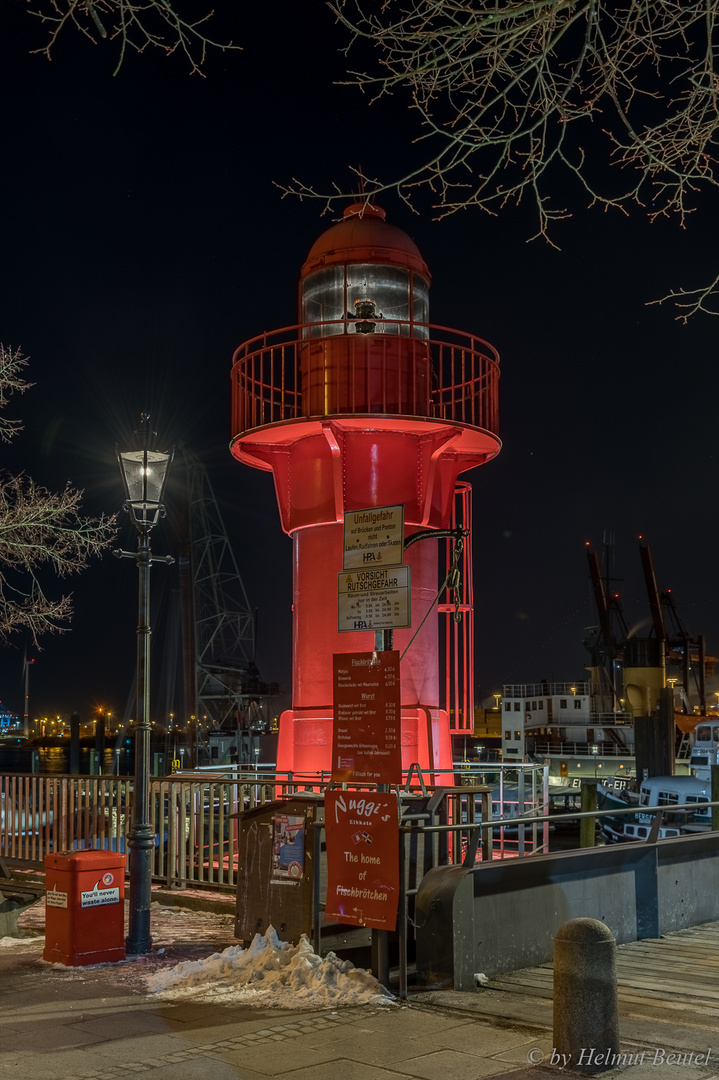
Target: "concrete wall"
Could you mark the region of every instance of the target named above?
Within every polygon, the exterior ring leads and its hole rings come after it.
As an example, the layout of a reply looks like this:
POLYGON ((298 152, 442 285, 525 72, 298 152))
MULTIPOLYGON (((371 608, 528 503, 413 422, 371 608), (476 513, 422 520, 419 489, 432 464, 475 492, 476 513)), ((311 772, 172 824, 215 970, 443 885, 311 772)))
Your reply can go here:
POLYGON ((554 935, 563 922, 576 917, 592 917, 606 924, 620 944, 719 919, 719 832, 662 840, 655 844, 634 843, 486 863, 467 870, 462 867, 437 867, 423 877, 417 897, 417 970, 420 983, 464 990, 475 987, 474 973, 495 974, 551 961, 554 935))

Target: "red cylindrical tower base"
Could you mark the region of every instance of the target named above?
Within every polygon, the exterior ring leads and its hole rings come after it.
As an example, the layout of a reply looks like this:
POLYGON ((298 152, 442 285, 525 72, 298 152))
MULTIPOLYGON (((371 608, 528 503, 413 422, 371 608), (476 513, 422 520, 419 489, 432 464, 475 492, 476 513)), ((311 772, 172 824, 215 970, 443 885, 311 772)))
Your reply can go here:
MULTIPOLYGON (((375 642, 373 631, 346 632, 338 630, 338 575, 342 572, 343 550, 343 522, 334 522, 297 531, 294 535, 293 594, 293 640, 295 648, 293 670, 293 707, 300 710, 333 705, 332 654, 374 650, 375 642)), ((412 589, 412 627, 393 631, 394 647, 403 653, 413 639, 401 666, 401 699, 403 705, 423 705, 435 710, 439 708, 439 684, 436 633, 434 622, 429 620, 416 632, 437 597, 438 544, 428 540, 413 545, 406 553, 406 563, 411 567, 412 589)))

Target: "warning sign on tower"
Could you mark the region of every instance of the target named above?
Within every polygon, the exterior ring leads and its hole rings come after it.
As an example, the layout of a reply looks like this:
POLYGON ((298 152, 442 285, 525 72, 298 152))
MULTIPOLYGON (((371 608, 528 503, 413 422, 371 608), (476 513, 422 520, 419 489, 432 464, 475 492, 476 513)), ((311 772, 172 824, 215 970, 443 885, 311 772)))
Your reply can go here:
POLYGON ((344 516, 344 545, 343 568, 347 570, 362 567, 390 567, 402 565, 404 554, 404 505, 400 505, 370 508, 362 510, 346 512, 344 516))
POLYGON ((405 565, 392 568, 368 569, 339 573, 338 578, 338 632, 408 628, 411 624, 411 580, 410 567, 405 565))

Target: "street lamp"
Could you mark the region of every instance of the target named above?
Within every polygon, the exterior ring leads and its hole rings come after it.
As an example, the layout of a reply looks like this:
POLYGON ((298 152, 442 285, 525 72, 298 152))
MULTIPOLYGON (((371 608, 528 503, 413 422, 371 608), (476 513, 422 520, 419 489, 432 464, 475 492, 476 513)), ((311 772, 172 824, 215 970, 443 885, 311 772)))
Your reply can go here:
POLYGON ((154 846, 154 827, 150 813, 150 568, 152 562, 174 563, 172 556, 156 557, 151 555, 149 537, 150 531, 165 513, 163 499, 168 473, 175 450, 159 451, 153 446, 155 435, 149 425, 149 415, 143 413, 134 445, 127 449, 116 449, 126 497, 124 505, 138 533, 137 553, 115 550, 115 556, 135 559, 139 573, 136 687, 135 762, 131 828, 128 837, 130 853, 130 885, 129 930, 126 945, 129 954, 145 954, 151 949, 150 920, 151 888, 151 857, 154 846))

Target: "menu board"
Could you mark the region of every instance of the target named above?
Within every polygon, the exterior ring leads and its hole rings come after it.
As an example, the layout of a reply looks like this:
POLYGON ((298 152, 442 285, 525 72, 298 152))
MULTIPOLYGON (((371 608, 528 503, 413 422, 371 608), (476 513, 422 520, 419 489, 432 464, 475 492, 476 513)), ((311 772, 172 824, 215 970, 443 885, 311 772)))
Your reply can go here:
POLYGON ((401 741, 400 664, 398 650, 372 652, 335 654, 333 659, 333 732, 332 779, 336 781, 354 781, 384 784, 401 784, 401 741))

